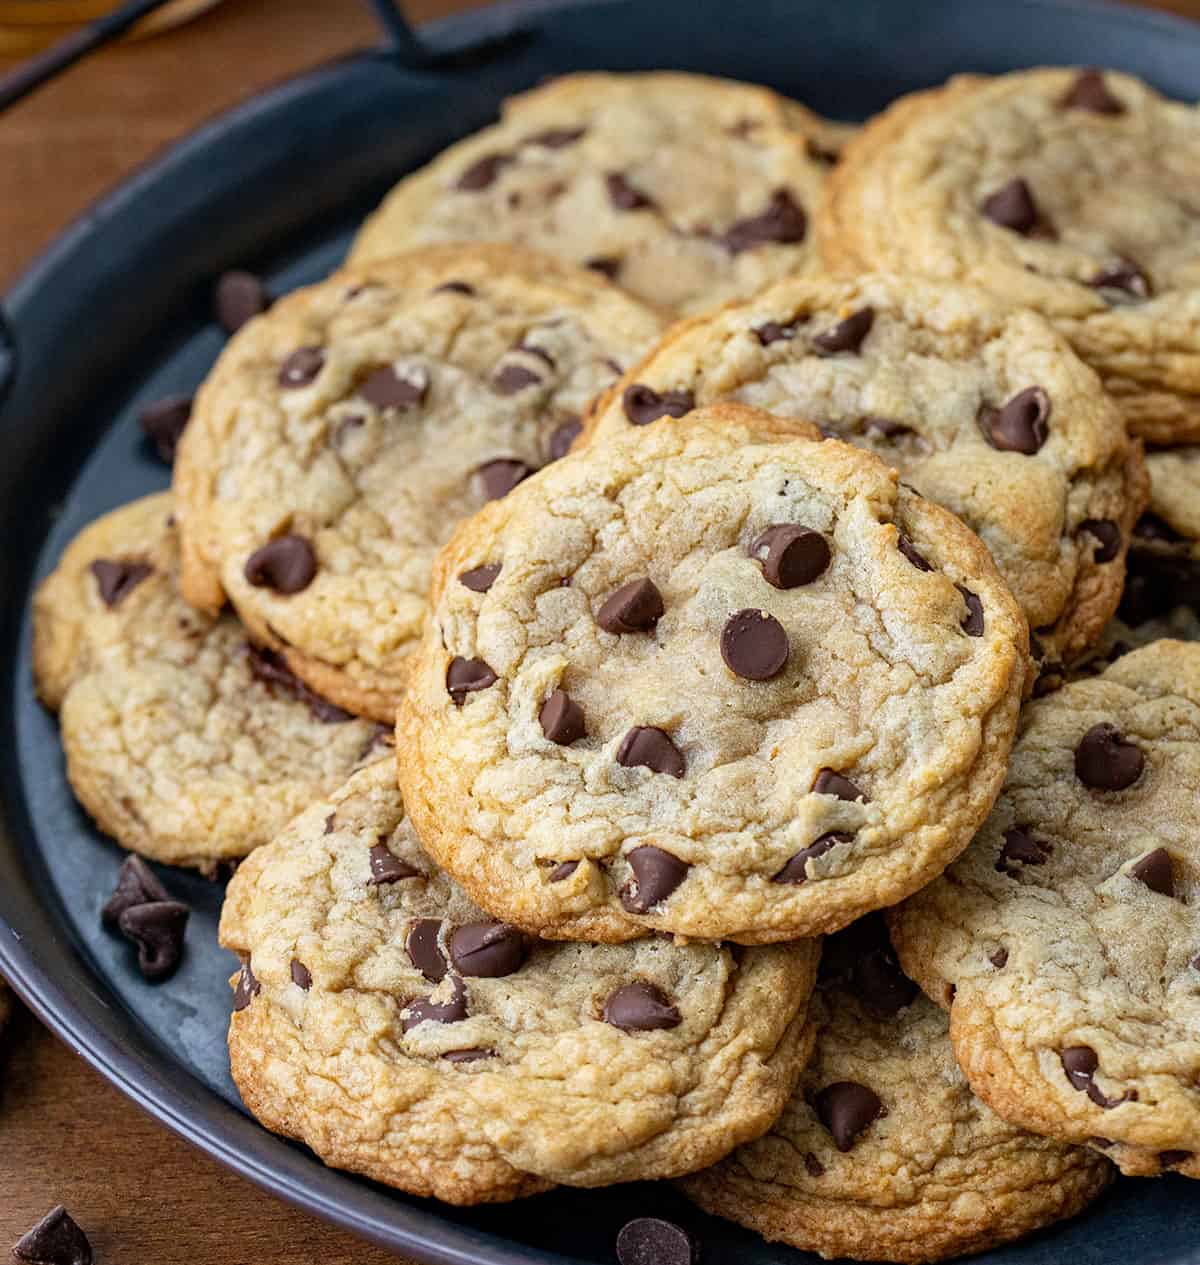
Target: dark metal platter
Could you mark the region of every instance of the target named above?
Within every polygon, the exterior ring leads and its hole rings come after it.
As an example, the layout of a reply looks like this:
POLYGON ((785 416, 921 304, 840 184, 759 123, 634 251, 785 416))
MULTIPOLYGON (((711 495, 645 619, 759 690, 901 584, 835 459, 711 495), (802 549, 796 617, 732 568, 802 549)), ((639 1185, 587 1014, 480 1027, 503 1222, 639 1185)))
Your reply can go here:
MULTIPOLYGON (((208 315, 212 278, 231 265, 261 270, 278 292, 319 278, 340 260, 354 225, 395 178, 494 117, 501 97, 564 70, 681 68, 767 83, 835 117, 862 119, 902 92, 937 83, 958 70, 999 71, 1042 63, 1092 63, 1128 69, 1181 99, 1200 98, 1200 29, 1170 18, 1066 0, 725 0, 562 0, 488 10, 439 23, 387 49, 341 61, 265 94, 193 135, 93 208, 49 249, 4 300, 0 320, 0 645, 8 671, 0 675, 0 967, 39 1016, 131 1098, 182 1135, 272 1192, 425 1263, 541 1265, 612 1261, 615 1232, 627 1217, 654 1211, 698 1228, 708 1265, 798 1265, 809 1258, 698 1214, 667 1186, 553 1194, 499 1208, 456 1210, 402 1196, 325 1168, 304 1149, 271 1137, 246 1117, 229 1079, 224 1044, 232 960, 214 944, 221 889, 195 876, 170 871, 166 881, 194 910, 183 969, 157 988, 141 981, 126 946, 100 930, 98 911, 111 888, 122 853, 93 829, 69 794, 54 721, 37 705, 30 684, 29 593, 72 535, 94 517, 169 480, 139 437, 135 418, 141 404, 197 386, 223 343, 208 315)), ((1200 1185, 1171 1177, 1121 1183, 1082 1219, 979 1260, 1017 1265, 1106 1265, 1200 1261, 1200 1185)))

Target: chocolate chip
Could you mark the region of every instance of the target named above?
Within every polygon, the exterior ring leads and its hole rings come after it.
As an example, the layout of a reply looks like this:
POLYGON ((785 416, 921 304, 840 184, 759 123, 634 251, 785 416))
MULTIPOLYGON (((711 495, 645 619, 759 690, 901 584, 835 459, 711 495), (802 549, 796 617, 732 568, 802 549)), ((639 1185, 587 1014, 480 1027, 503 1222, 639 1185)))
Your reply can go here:
POLYGON ((898 537, 897 546, 902 555, 918 570, 924 572, 931 572, 934 568, 917 549, 911 539, 905 533, 900 533, 898 537))
POLYGON ((317 570, 317 560, 311 544, 306 537, 296 534, 289 534, 270 541, 252 554, 245 564, 244 575, 248 582, 255 587, 268 587, 282 595, 290 595, 304 590, 312 582, 317 570))
POLYGON ((175 971, 182 957, 184 935, 190 911, 188 906, 178 901, 166 900, 130 906, 118 916, 117 925, 122 934, 138 946, 138 967, 144 977, 153 981, 165 979, 175 971))
POLYGON ((586 736, 586 725, 582 708, 561 689, 556 689, 543 704, 539 712, 539 722, 546 738, 559 745, 569 745, 575 741, 586 736))
POLYGON ((1167 1150, 1159 1153, 1158 1158, 1161 1165, 1165 1168, 1171 1168, 1182 1164, 1191 1159, 1194 1153, 1186 1150, 1167 1150))
POLYGON ((547 448, 548 460, 552 462, 560 459, 568 453, 583 429, 581 420, 577 417, 569 417, 560 423, 551 434, 547 448))
POLYGON ((501 499, 526 478, 534 473, 534 468, 525 462, 512 458, 498 458, 482 464, 477 469, 476 473, 480 481, 485 499, 489 501, 501 499))
POLYGON ((578 867, 580 861, 574 860, 568 860, 560 863, 551 870, 548 877, 550 882, 556 883, 565 880, 571 876, 578 867))
POLYGON ((319 375, 324 363, 324 354, 320 347, 309 346, 296 349, 283 361, 278 373, 278 381, 280 386, 286 389, 294 389, 308 385, 319 375))
POLYGON ((293 958, 290 964, 290 974, 294 983, 304 991, 310 991, 312 983, 312 976, 310 971, 299 959, 293 958))
POLYGON ((786 590, 813 582, 826 570, 831 560, 831 551, 825 538, 821 533, 796 524, 773 524, 756 538, 750 547, 749 554, 761 562, 764 577, 773 587, 786 590))
POLYGON ((234 991, 233 1002, 233 1008, 235 1012, 241 1011, 250 1005, 252 998, 258 995, 261 991, 261 984, 254 975, 249 961, 245 961, 242 965, 234 991))
POLYGON ((694 407, 694 397, 691 391, 682 389, 660 393, 643 384, 635 383, 625 389, 622 398, 623 411, 630 422, 636 426, 644 426, 665 415, 677 418, 682 417, 694 407))
POLYGON ((487 1060, 497 1057, 497 1051, 475 1047, 444 1052, 441 1057, 452 1064, 464 1064, 487 1060))
POLYGON ((433 293, 453 293, 468 297, 473 297, 476 292, 472 286, 465 282, 452 280, 435 287, 433 293))
POLYGON ((785 883, 798 885, 806 881, 808 876, 806 866, 807 861, 821 856, 830 851, 836 844, 851 842, 854 835, 842 832, 829 832, 819 837, 812 844, 796 853, 771 880, 776 883, 785 883))
POLYGON ((912 428, 906 424, 887 418, 875 416, 869 416, 863 419, 863 429, 865 433, 889 439, 897 438, 903 435, 913 433, 912 428))
POLYGON ((115 889, 100 913, 104 926, 115 929, 122 913, 138 905, 171 901, 170 894, 142 858, 131 854, 125 858, 120 868, 115 889))
POLYGON ((584 267, 597 272, 614 282, 619 274, 622 262, 619 257, 611 256, 596 256, 585 260, 584 267))
POLYGON ((1060 1059, 1065 1073, 1072 1087, 1078 1091, 1085 1092, 1092 1102, 1105 1109, 1114 1107, 1125 1101, 1137 1101, 1137 1090, 1128 1091, 1118 1099, 1108 1099, 1095 1083, 1093 1078, 1099 1066, 1098 1056, 1090 1046, 1081 1045, 1066 1048, 1061 1052, 1060 1059))
POLYGON ((509 363, 502 366, 492 379, 492 387, 495 392, 503 396, 510 396, 530 386, 541 384, 543 380, 541 376, 525 366, 517 363, 509 363))
POLYGON ((392 853, 385 844, 376 844, 371 847, 369 855, 370 878, 369 883, 376 886, 384 885, 411 878, 423 877, 422 872, 392 853))
POLYGON ((668 898, 685 879, 689 871, 689 865, 670 853, 653 845, 643 845, 632 850, 626 857, 634 876, 621 890, 622 905, 628 912, 640 914, 646 913, 668 898))
POLYGON ((980 208, 983 214, 994 223, 1023 235, 1029 235, 1039 222, 1039 212, 1031 191, 1026 182, 1018 177, 985 198, 980 208))
POLYGON ((299 701, 306 704, 315 718, 326 724, 344 723, 353 719, 352 715, 314 692, 289 669, 283 656, 277 651, 247 643, 246 648, 247 661, 252 675, 258 681, 270 687, 281 687, 299 701))
POLYGON ((870 802, 870 797, 850 780, 826 766, 820 770, 814 780, 812 790, 816 793, 836 796, 840 800, 851 802, 860 801, 866 803, 870 802))
POLYGON ((57 1205, 33 1227, 23 1235, 11 1249, 14 1259, 33 1265, 93 1265, 93 1253, 90 1243, 82 1230, 61 1205, 57 1205))
POLYGON ((620 987, 609 996, 604 1006, 603 1017, 606 1022, 624 1031, 643 1031, 674 1028, 682 1022, 679 1011, 657 987, 646 982, 638 981, 620 987))
POLYGON ((985 407, 980 413, 980 421, 985 434, 992 446, 1001 451, 1012 451, 1027 455, 1036 454, 1046 441, 1051 405, 1048 395, 1042 388, 1035 386, 1019 392, 999 409, 985 407))
POLYGON ((644 1217, 629 1221, 619 1232, 616 1243, 616 1252, 619 1265, 696 1265, 699 1258, 698 1246, 686 1230, 672 1222, 658 1218, 644 1217))
POLYGON ((357 394, 378 409, 413 407, 423 402, 428 391, 429 379, 427 371, 419 368, 410 370, 408 376, 401 376, 393 366, 384 366, 371 373, 358 387, 357 394))
POLYGON ((173 395, 158 400, 145 407, 139 415, 139 424, 143 432, 153 445, 160 459, 167 465, 173 464, 178 444, 190 418, 193 400, 191 396, 173 395))
POLYGON ((459 582, 465 587, 474 592, 483 593, 489 591, 502 569, 502 563, 483 564, 478 567, 466 570, 459 574, 459 582))
POLYGON ((468 1018, 467 995, 465 985, 457 976, 451 975, 451 996, 446 1002, 436 1002, 430 997, 417 998, 409 1002, 402 1010, 401 1019, 402 1031, 406 1033, 425 1021, 446 1024, 458 1022, 468 1018))
POLYGON ((649 578, 640 578, 627 583, 615 591, 604 601, 596 615, 596 621, 603 630, 616 634, 628 634, 652 629, 664 613, 664 606, 660 591, 649 578))
POLYGON ((1001 947, 993 951, 989 956, 989 960, 996 969, 1002 969, 1007 965, 1009 954, 1007 948, 1001 947))
POLYGON ((763 347, 768 346, 778 341, 786 341, 794 338, 797 328, 797 324, 787 325, 774 321, 767 321, 761 325, 753 328, 752 332, 763 347))
POLYGON ((425 918, 414 920, 408 927, 404 943, 409 959, 427 980, 436 983, 445 977, 448 967, 440 946, 439 940, 443 922, 438 919, 425 918))
POLYGON ((1130 870, 1131 876, 1141 882, 1152 891, 1168 897, 1175 897, 1175 892, 1172 859, 1166 849, 1160 847, 1153 850, 1140 859, 1130 870))
POLYGON ((1103 270, 1088 282, 1089 286, 1098 290, 1116 291, 1130 299, 1145 300, 1152 296, 1153 288, 1149 278, 1143 270, 1131 260, 1123 259, 1103 270))
POLYGON ((1015 878, 1017 871, 1011 867, 1017 864, 1038 866, 1044 864, 1053 849, 1047 841, 1036 838, 1025 829, 1017 827, 1006 830, 1000 856, 995 865, 996 870, 1015 878))
POLYGON ((449 664, 446 677, 446 688, 456 706, 462 706, 467 694, 487 689, 498 679, 495 673, 486 662, 480 659, 469 659, 456 655, 449 664))
POLYGON ((522 143, 539 145, 546 148, 557 149, 572 145, 584 136, 588 130, 584 127, 571 128, 549 129, 526 137, 522 143))
POLYGON ((471 192, 481 191, 493 184, 501 170, 506 166, 514 162, 514 157, 505 153, 496 153, 480 158, 461 173, 454 186, 457 190, 471 192))
POLYGON ((1100 723, 1088 730, 1076 746, 1074 764, 1076 776, 1088 787, 1095 790, 1116 791, 1130 787, 1140 776, 1144 767, 1144 755, 1135 743, 1127 741, 1112 723, 1100 723))
POLYGON ((629 730, 619 746, 616 758, 618 763, 624 767, 645 767, 656 773, 666 773, 678 778, 683 778, 685 766, 683 755, 664 731, 655 727, 638 726, 629 730))
POLYGON ((816 1094, 813 1105, 820 1121, 832 1136, 839 1151, 848 1152, 862 1132, 883 1114, 883 1105, 878 1095, 865 1086, 853 1081, 841 1081, 829 1085, 816 1094))
POLYGON ((1108 89, 1101 71, 1096 68, 1086 68, 1080 72, 1071 87, 1061 99, 1060 104, 1063 108, 1076 108, 1103 115, 1118 115, 1124 113, 1126 107, 1108 89))
POLYGON ((872 327, 875 313, 871 306, 865 306, 829 329, 813 337, 812 345, 820 354, 831 355, 843 352, 857 353, 866 337, 872 327))
POLYGON ((631 211, 641 209, 652 208, 656 205, 650 198, 631 184, 621 172, 610 172, 606 177, 608 196, 613 207, 622 211, 631 211))
POLYGON ((101 599, 110 608, 116 608, 134 588, 153 572, 153 568, 146 564, 117 560, 97 559, 90 564, 89 569, 96 579, 101 599))
POLYGON ((1094 537, 1098 544, 1093 553, 1093 560, 1097 563, 1106 563, 1112 561, 1119 553, 1121 542, 1120 528, 1113 520, 1088 518, 1080 524, 1079 531, 1087 533, 1094 537))
POLYGON ((968 636, 979 637, 983 636, 985 624, 982 600, 975 593, 961 585, 955 585, 965 603, 967 612, 959 625, 968 636))
POLYGON ((787 662, 790 648, 787 635, 781 624, 767 612, 755 609, 743 609, 730 616, 723 628, 720 639, 721 656, 730 670, 745 680, 764 681, 777 675, 787 662))
POLYGON ((788 244, 801 242, 806 235, 807 222, 805 213, 786 189, 780 189, 773 193, 764 211, 757 215, 738 220, 728 228, 720 239, 723 246, 731 253, 736 254, 770 243, 788 244))
POLYGON ((464 925, 453 932, 449 940, 450 957, 456 969, 466 977, 499 978, 511 975, 519 969, 526 957, 526 944, 523 935, 515 928, 499 922, 483 921, 464 925))
POLYGON ((232 270, 220 276, 214 289, 214 310, 217 321, 228 334, 232 335, 254 317, 266 311, 271 306, 273 299, 261 279, 252 273, 240 270, 232 270))

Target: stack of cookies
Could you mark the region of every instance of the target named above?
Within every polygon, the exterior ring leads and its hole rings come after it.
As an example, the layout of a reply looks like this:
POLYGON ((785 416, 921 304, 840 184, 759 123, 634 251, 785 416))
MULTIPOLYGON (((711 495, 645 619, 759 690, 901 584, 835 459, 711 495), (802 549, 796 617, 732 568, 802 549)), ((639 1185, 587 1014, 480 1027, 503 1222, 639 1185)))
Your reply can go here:
MULTIPOLYGON (((502 120, 404 180, 362 230, 343 272, 274 302, 245 274, 222 280, 219 311, 234 335, 194 402, 167 401, 145 420, 174 469, 173 489, 103 517, 72 544, 35 599, 37 686, 60 720, 71 785, 101 828, 138 856, 217 873, 232 868, 219 935, 239 957, 229 1041, 233 1075, 247 1106, 269 1129, 303 1140, 327 1163, 458 1205, 512 1199, 552 1188, 671 1178, 702 1208, 821 1256, 924 1262, 984 1249, 1080 1211, 1121 1172, 1200 1176, 1200 853, 1200 645, 1190 645, 1200 587, 1200 235, 1190 193, 1200 166, 1200 114, 1119 73, 1049 69, 953 82, 899 102, 856 134, 762 88, 679 74, 568 76, 507 103, 502 120)), ((171 973, 187 913, 135 857, 108 911, 153 979, 171 973)), ((620 1250, 625 1262, 687 1259, 682 1230, 634 1223, 620 1250)))

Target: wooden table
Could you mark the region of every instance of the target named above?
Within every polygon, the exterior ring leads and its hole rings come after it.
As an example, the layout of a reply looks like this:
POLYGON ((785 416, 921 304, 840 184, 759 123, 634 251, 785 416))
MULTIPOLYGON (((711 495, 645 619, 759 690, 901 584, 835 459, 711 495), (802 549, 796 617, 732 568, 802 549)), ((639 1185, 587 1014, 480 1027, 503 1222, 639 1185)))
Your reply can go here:
MULTIPOLYGON (((90 1234, 101 1265, 138 1262, 142 1265, 352 1265, 375 1265, 396 1259, 271 1198, 204 1157, 137 1110, 22 1011, 5 1037, 0 1072, 0 1260, 10 1243, 55 1203, 63 1201, 90 1234)), ((81 208, 154 152, 216 112, 273 81, 379 39, 376 29, 359 0, 231 0, 188 27, 146 43, 107 50, 0 119, 0 287, 81 208)), ((418 21, 472 6, 474 0, 406 0, 406 9, 418 21)), ((1200 0, 1155 0, 1157 6, 1200 17, 1200 0)))

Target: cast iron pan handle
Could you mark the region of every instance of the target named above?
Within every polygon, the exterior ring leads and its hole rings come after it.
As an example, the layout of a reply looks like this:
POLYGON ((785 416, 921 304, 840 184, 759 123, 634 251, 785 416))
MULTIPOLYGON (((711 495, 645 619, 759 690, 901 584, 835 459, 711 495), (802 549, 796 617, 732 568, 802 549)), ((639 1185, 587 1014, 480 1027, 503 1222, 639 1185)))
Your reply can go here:
POLYGON ((370 0, 371 5, 385 31, 390 45, 389 54, 403 66, 414 70, 424 68, 431 64, 431 56, 408 22, 399 3, 394 0, 370 0))
POLYGON ((0 406, 2 406, 16 377, 17 353, 16 342, 2 307, 0 307, 0 406))

